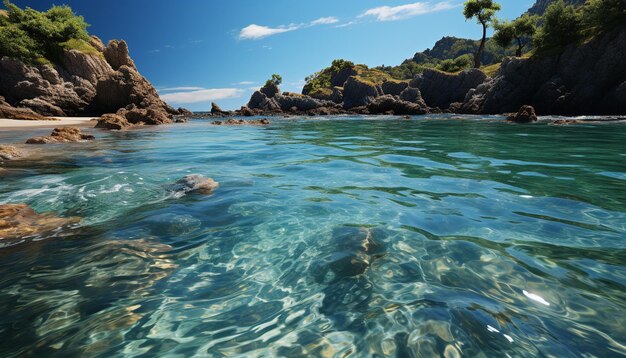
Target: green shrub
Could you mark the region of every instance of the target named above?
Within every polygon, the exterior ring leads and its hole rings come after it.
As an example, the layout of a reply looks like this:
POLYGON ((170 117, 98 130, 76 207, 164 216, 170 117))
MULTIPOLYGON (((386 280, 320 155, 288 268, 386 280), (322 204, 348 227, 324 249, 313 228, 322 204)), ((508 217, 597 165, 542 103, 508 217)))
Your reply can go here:
POLYGON ((274 85, 279 86, 282 82, 282 76, 281 76, 277 74, 272 74, 271 78, 266 81, 265 86, 269 86, 274 85))
POLYGON ((473 56, 469 54, 464 55, 460 56, 453 60, 451 59, 444 60, 439 63, 436 68, 442 71, 448 72, 452 73, 464 70, 472 67, 473 63, 473 56))
POLYGON ((83 17, 75 15, 69 6, 54 6, 45 12, 40 12, 30 8, 22 9, 5 0, 6 15, 0 16, 0 56, 8 56, 16 58, 28 63, 38 63, 42 57, 50 61, 54 61, 62 50, 68 46, 81 50, 92 52, 93 48, 88 45, 89 35, 86 30, 88 26, 83 17))
POLYGON ((566 45, 578 42, 581 38, 582 26, 582 17, 575 7, 570 5, 566 5, 563 0, 558 0, 547 8, 542 19, 543 23, 536 33, 533 39, 538 51, 544 51, 561 48, 566 45))
POLYGON ((590 32, 594 33, 611 30, 616 27, 626 25, 626 0, 588 0, 583 9, 583 22, 585 26, 590 32))

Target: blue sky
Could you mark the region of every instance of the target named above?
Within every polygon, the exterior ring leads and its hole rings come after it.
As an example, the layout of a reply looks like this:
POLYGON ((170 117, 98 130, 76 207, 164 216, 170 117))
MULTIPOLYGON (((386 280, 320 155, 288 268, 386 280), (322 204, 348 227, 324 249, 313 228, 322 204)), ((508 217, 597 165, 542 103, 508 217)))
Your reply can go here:
MULTIPOLYGON (((430 47, 444 35, 479 39, 481 32, 480 26, 473 21, 466 21, 462 15, 462 0, 439 1, 391 0, 386 1, 364 0, 327 0, 305 1, 283 0, 260 1, 254 0, 185 0, 175 1, 153 0, 149 1, 129 0, 67 0, 63 1, 35 0, 23 1, 13 0, 16 5, 45 10, 55 3, 69 5, 92 25, 88 30, 107 42, 111 39, 124 39, 128 42, 132 56, 141 73, 150 80, 170 104, 196 110, 208 110, 212 101, 217 101, 223 108, 234 109, 246 103, 254 89, 274 73, 281 74, 285 80, 281 90, 300 92, 306 76, 328 66, 333 59, 342 58, 372 66, 398 64, 415 53, 430 47)), ((501 0, 502 10, 498 15, 503 18, 515 18, 528 9, 535 0, 501 0)))

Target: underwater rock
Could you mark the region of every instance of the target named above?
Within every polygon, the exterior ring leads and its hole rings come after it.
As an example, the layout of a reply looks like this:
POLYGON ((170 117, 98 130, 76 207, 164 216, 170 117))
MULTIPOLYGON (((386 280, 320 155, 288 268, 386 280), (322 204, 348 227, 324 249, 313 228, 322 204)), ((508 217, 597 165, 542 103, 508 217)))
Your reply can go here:
POLYGON ((341 227, 333 230, 331 246, 329 250, 330 254, 320 259, 315 274, 317 281, 324 282, 330 282, 345 277, 354 277, 363 274, 369 267, 374 260, 383 256, 385 251, 383 244, 375 238, 380 235, 380 230, 367 228, 349 227, 341 227))
POLYGON ((211 194, 215 189, 219 187, 219 183, 215 181, 211 178, 207 178, 201 175, 196 174, 192 174, 184 177, 168 187, 168 191, 169 190, 178 194, 184 194, 192 192, 196 192, 202 194, 211 194))
POLYGON ((4 145, 0 145, 0 160, 10 160, 21 157, 21 152, 16 148, 12 146, 4 145))
POLYGON ((75 217, 65 218, 57 217, 51 213, 46 213, 38 214, 26 204, 5 204, 0 206, 0 239, 19 239, 24 237, 46 233, 71 224, 78 223, 81 219, 75 217))
POLYGON ((76 127, 64 127, 60 128, 55 128, 50 136, 37 137, 31 138, 26 141, 26 144, 40 144, 61 143, 80 142, 94 140, 95 138, 93 135, 83 134, 80 128, 76 127))

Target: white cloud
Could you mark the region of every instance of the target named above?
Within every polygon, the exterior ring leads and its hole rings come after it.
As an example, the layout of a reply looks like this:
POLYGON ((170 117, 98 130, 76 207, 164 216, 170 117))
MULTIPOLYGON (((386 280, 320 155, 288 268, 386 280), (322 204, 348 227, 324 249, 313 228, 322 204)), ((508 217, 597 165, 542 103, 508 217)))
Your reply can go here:
POLYGON ((361 14, 359 17, 366 17, 371 16, 375 17, 377 21, 392 21, 401 20, 416 16, 430 13, 454 8, 457 7, 449 2, 451 1, 443 1, 434 4, 427 2, 420 2, 392 7, 388 6, 383 6, 370 9, 361 14))
POLYGON ((339 22, 339 20, 335 17, 331 16, 329 17, 323 17, 313 21, 310 24, 310 26, 322 25, 329 24, 333 24, 339 22))
POLYGON ((257 84, 257 82, 251 81, 242 81, 234 84, 238 85, 242 85, 241 86, 257 84))
POLYGON ((185 91, 202 90, 205 88, 201 87, 194 87, 190 86, 188 87, 174 87, 162 88, 158 89, 159 92, 174 91, 185 91))
POLYGON ((223 88, 219 89, 203 89, 188 91, 174 92, 161 95, 161 98, 165 101, 171 104, 185 104, 214 101, 229 98, 235 98, 239 97, 243 94, 243 90, 234 88, 223 88))
POLYGON ((333 16, 323 17, 307 23, 303 23, 297 24, 293 23, 288 25, 283 25, 276 27, 271 27, 254 24, 252 24, 240 30, 239 35, 239 40, 256 40, 271 36, 304 28, 316 26, 334 24, 340 21, 339 19, 333 16))
POLYGON ((296 30, 302 27, 299 25, 293 24, 285 26, 274 28, 252 24, 240 30, 239 39, 246 40, 252 39, 255 40, 278 34, 296 30))

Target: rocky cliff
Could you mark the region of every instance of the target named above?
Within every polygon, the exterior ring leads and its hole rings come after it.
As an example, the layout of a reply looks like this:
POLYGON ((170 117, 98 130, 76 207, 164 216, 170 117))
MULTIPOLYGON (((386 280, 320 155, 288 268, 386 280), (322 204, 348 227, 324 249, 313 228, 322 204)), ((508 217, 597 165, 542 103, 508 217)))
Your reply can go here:
POLYGON ((98 51, 93 55, 74 50, 64 50, 56 64, 28 65, 14 58, 4 57, 0 59, 0 96, 4 98, 5 104, 22 109, 30 109, 39 114, 49 116, 98 116, 105 113, 113 113, 124 107, 143 109, 152 109, 170 116, 179 113, 160 99, 158 94, 148 80, 141 76, 129 54, 128 47, 124 41, 111 40, 106 47, 98 37, 92 36, 90 45, 98 51))
POLYGON ((609 115, 626 113, 626 37, 626 28, 623 27, 599 36, 582 45, 568 47, 559 54, 536 56, 527 59, 521 58, 508 58, 503 61, 501 68, 495 76, 468 93, 462 106, 462 112, 494 114, 517 111, 522 105, 533 105, 540 115, 556 114, 561 115, 609 115))

